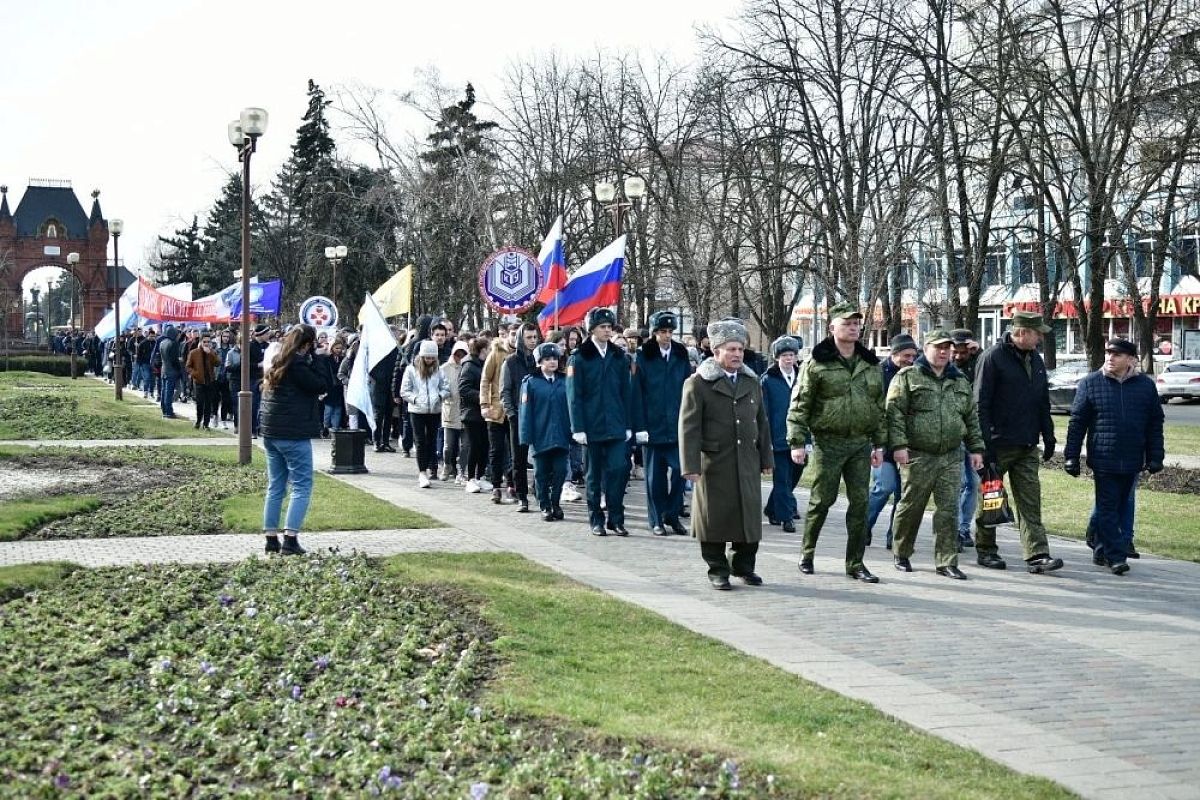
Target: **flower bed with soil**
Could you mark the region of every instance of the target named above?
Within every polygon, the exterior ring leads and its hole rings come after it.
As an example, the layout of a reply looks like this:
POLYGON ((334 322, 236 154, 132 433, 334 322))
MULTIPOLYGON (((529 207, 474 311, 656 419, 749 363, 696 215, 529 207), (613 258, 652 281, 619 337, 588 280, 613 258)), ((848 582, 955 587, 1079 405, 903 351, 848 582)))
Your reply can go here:
POLYGON ((490 709, 480 693, 494 661, 490 632, 471 609, 472 600, 446 591, 405 585, 362 556, 253 560, 230 566, 157 566, 74 572, 58 585, 0 604, 0 650, 9 658, 0 680, 0 796, 345 796, 388 794, 408 798, 769 796, 779 790, 769 777, 739 773, 736 764, 717 755, 672 751, 641 742, 600 740, 528 718, 507 718, 490 709))

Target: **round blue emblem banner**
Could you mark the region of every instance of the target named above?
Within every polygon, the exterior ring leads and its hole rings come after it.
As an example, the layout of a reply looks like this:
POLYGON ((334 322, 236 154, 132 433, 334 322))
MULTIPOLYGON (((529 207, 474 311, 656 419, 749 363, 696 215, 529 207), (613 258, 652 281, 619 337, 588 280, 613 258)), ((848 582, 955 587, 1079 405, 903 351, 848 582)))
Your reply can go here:
POLYGON ((336 327, 338 320, 338 313, 336 307, 330 299, 322 296, 314 296, 307 299, 301 304, 300 313, 301 322, 319 328, 336 327))
POLYGON ((479 289, 483 301, 498 312, 513 314, 521 313, 533 305, 541 287, 542 269, 535 256, 528 251, 518 247, 505 247, 492 253, 483 263, 479 272, 479 289))

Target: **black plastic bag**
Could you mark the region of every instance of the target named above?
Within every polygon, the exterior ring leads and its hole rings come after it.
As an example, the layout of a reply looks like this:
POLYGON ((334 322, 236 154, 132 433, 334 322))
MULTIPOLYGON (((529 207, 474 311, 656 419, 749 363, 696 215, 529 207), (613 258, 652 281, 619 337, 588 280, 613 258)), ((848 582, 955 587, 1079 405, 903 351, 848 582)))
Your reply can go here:
POLYGON ((994 464, 987 463, 982 470, 980 487, 981 495, 981 513, 979 522, 982 526, 992 528, 1001 525, 1014 523, 1015 519, 1010 508, 1003 480, 998 469, 994 464))

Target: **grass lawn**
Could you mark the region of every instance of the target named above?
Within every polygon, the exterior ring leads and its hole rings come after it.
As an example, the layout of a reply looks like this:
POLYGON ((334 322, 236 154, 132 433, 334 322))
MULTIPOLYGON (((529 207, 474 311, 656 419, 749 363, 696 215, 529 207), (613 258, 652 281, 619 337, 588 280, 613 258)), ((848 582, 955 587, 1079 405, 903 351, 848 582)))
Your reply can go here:
POLYGON ((0 603, 26 592, 50 587, 60 582, 62 578, 78 569, 78 566, 67 562, 36 562, 32 563, 0 567, 0 603))
POLYGON ((0 372, 0 440, 13 440, 47 438, 52 439, 175 438, 220 437, 221 433, 195 430, 185 416, 194 408, 189 405, 177 406, 177 413, 184 415, 175 420, 162 420, 155 403, 143 399, 139 392, 126 389, 121 402, 115 401, 113 387, 89 377, 74 380, 32 372, 0 372))
MULTIPOLYGON (((407 529, 443 527, 443 523, 422 513, 398 507, 321 472, 318 467, 315 477, 313 495, 304 523, 304 531, 407 529)), ((231 531, 256 532, 262 530, 263 493, 244 493, 222 500, 222 518, 231 531)), ((222 464, 233 465, 237 463, 237 447, 205 446, 168 446, 172 449, 222 464)), ((265 471, 265 453, 255 448, 252 454, 252 465, 265 471)), ((288 501, 285 497, 282 520, 286 514, 288 501)))
POLYGON ((55 520, 81 513, 94 510, 100 506, 100 499, 89 495, 59 496, 9 500, 0 504, 0 541, 10 541, 18 538, 23 534, 55 520))
MULTIPOLYGON (((1164 427, 1164 438, 1165 450, 1167 454, 1180 456, 1187 455, 1192 456, 1200 454, 1200 426, 1196 426, 1166 423, 1164 427)), ((1069 416, 1063 415, 1053 415, 1057 440, 1060 447, 1065 446, 1069 416)))
POLYGON ((486 698, 506 713, 561 719, 613 737, 650 737, 669 746, 723 751, 762 772, 777 776, 782 797, 907 797, 940 798, 1070 797, 1066 790, 1048 781, 1019 775, 979 755, 892 720, 868 706, 819 687, 675 625, 658 616, 562 578, 514 555, 428 555, 401 556, 387 561, 389 571, 407 583, 453 585, 481 598, 483 618, 500 633, 495 646, 504 662, 486 698))

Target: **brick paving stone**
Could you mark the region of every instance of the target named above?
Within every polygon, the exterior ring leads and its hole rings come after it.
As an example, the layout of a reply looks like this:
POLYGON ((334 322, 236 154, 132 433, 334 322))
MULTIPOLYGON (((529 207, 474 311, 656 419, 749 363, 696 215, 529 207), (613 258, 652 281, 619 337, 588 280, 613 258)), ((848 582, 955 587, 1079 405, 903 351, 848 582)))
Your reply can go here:
MULTIPOLYGON (((305 546, 333 543, 381 554, 425 550, 509 550, 848 696, 1022 772, 1048 777, 1087 797, 1200 797, 1200 565, 1145 556, 1121 579, 1090 565, 1090 553, 1081 542, 1053 538, 1052 549, 1067 565, 1054 575, 1033 576, 1021 568, 1015 530, 999 530, 1000 550, 1013 568, 998 572, 977 567, 970 549, 960 561, 971 580, 952 583, 933 574, 928 518, 919 536, 912 575, 890 570, 891 553, 877 546, 868 548, 866 560, 883 582, 873 587, 852 582, 843 575, 844 504, 833 506, 818 546, 814 577, 796 571, 801 536, 766 527, 758 568, 767 585, 718 594, 709 590, 696 544, 686 537, 651 537, 646 530, 641 482, 632 483, 626 511, 630 538, 589 536, 583 503, 566 504, 567 521, 550 524, 439 481, 428 491, 416 487, 414 461, 395 454, 366 454, 370 474, 339 477, 379 497, 432 516, 455 527, 425 531, 386 531, 304 535, 305 546)), ((178 539, 0 543, 0 564, 59 556, 89 564, 178 559, 178 539)), ((260 552, 260 536, 186 537, 187 548, 214 560, 233 560, 260 552)), ((329 464, 329 443, 314 442, 315 464, 329 464)), ((195 443, 228 444, 230 439, 203 439, 195 443)))

